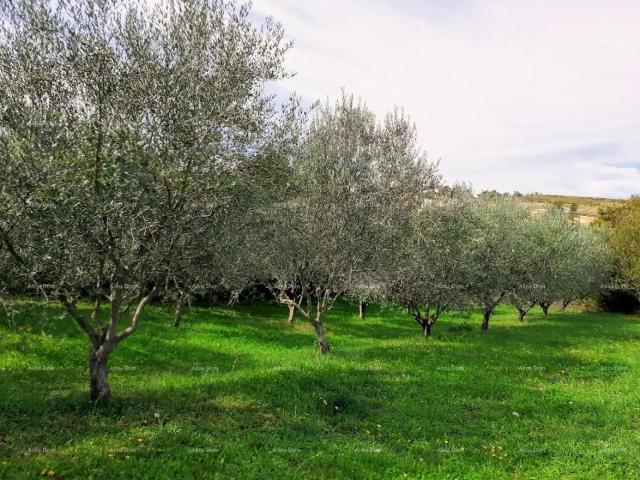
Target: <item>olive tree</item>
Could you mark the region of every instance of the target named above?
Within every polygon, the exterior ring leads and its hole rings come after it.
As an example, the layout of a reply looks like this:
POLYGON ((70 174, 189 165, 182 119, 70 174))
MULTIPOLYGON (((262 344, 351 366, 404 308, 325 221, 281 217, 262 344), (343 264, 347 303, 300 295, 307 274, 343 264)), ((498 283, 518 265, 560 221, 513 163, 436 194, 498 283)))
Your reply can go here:
POLYGON ((207 265, 207 275, 225 277, 225 259, 236 254, 237 224, 230 228, 228 219, 252 207, 254 189, 273 160, 266 145, 274 136, 272 99, 263 92, 264 83, 287 75, 281 64, 288 46, 279 25, 269 22, 258 29, 249 22, 249 8, 220 0, 137 2, 114 0, 82 0, 74 1, 19 0, 2 3, 0 39, 0 163, 15 179, 3 188, 2 197, 11 205, 1 210, 0 228, 3 247, 30 277, 58 299, 88 339, 91 399, 109 399, 108 359, 114 348, 138 328, 144 309, 162 288, 194 282, 192 265, 207 265), (91 297, 92 307, 88 312, 77 303, 83 292, 91 297))
POLYGON ((508 301, 518 309, 521 322, 533 306, 540 305, 545 315, 552 303, 560 301, 563 309, 572 301, 596 293, 608 274, 609 255, 603 231, 582 226, 571 221, 571 216, 559 209, 553 208, 540 215, 524 219, 520 225, 522 241, 520 245, 519 278, 507 295, 508 301))
POLYGON ((370 246, 363 263, 366 267, 347 293, 352 298, 359 302, 359 318, 365 320, 367 305, 373 301, 391 299, 389 287, 394 284, 400 265, 405 265, 406 253, 403 249, 415 225, 417 211, 439 198, 444 198, 441 193, 444 189, 441 176, 438 171, 439 162, 428 161, 425 153, 418 148, 415 127, 403 111, 396 108, 393 112, 386 115, 379 126, 376 151, 374 162, 374 185, 377 190, 376 201, 371 210, 371 228, 363 231, 359 238, 363 244, 370 246))
POLYGON ((598 227, 592 228, 577 224, 572 226, 573 231, 570 256, 572 260, 563 273, 565 278, 560 289, 559 301, 563 310, 573 301, 590 297, 598 293, 602 286, 610 276, 613 268, 613 253, 608 243, 609 233, 607 229, 598 227))
POLYGON ((504 300, 518 310, 519 321, 523 321, 528 312, 537 304, 538 290, 546 288, 540 278, 541 269, 544 256, 537 242, 538 238, 537 231, 538 223, 530 219, 524 219, 520 226, 523 237, 522 248, 520 252, 515 274, 514 283, 505 295, 504 300))
POLYGON ((566 286, 567 281, 573 282, 578 280, 571 278, 572 268, 575 261, 574 229, 567 214, 560 208, 554 207, 539 218, 538 240, 541 248, 542 261, 539 266, 539 276, 544 287, 538 291, 535 300, 546 316, 551 305, 563 297, 562 293, 566 286))
POLYGON ((386 292, 387 298, 404 306, 421 328, 424 336, 430 336, 434 325, 438 319, 449 307, 466 305, 470 301, 469 292, 476 266, 471 262, 474 245, 474 233, 471 204, 473 199, 467 196, 433 198, 415 210, 410 226, 394 257, 393 266, 387 273, 386 292))
POLYGON ((514 227, 518 230, 519 246, 517 262, 515 266, 516 275, 515 282, 506 294, 506 300, 518 310, 520 321, 524 321, 525 316, 535 305, 540 304, 545 312, 552 297, 557 296, 560 288, 560 273, 566 265, 569 227, 568 218, 561 209, 554 208, 539 215, 533 215, 524 218, 514 227))
POLYGON ((290 165, 291 179, 280 201, 272 210, 263 249, 259 252, 265 268, 280 292, 292 292, 296 297, 280 297, 282 303, 287 303, 314 326, 319 353, 327 353, 330 348, 325 334, 324 319, 326 312, 340 295, 376 288, 376 262, 390 243, 385 240, 392 230, 387 227, 406 209, 423 200, 424 194, 438 182, 437 165, 428 162, 416 146, 415 128, 399 109, 379 122, 363 103, 343 94, 334 106, 327 104, 318 108, 300 145, 299 151, 292 155, 290 165))
POLYGON ((610 256, 603 230, 586 227, 572 222, 570 215, 558 209, 552 209, 536 219, 536 235, 539 259, 537 270, 538 281, 544 288, 537 289, 531 299, 541 307, 546 316, 549 308, 554 302, 560 302, 563 309, 573 300, 583 298, 597 292, 601 284, 605 281, 609 270, 610 256))
POLYGON ((529 216, 528 210, 514 200, 497 198, 495 199, 477 199, 473 204, 474 213, 471 217, 474 230, 474 243, 469 261, 473 264, 473 272, 470 282, 470 293, 475 303, 481 307, 483 315, 482 330, 488 330, 490 318, 495 308, 522 278, 523 265, 520 263, 522 251, 526 242, 520 228, 529 216))

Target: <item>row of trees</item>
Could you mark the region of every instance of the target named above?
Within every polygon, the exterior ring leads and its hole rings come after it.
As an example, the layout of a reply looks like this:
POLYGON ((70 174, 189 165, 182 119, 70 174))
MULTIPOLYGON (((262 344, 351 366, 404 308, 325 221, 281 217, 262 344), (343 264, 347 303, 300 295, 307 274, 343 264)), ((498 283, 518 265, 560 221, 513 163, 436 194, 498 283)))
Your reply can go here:
POLYGON ((431 334, 432 326, 446 309, 477 305, 483 310, 482 330, 488 329, 491 315, 499 302, 507 302, 518 309, 521 322, 533 306, 540 305, 545 314, 552 303, 560 302, 563 309, 573 300, 584 298, 596 292, 607 277, 610 254, 604 242, 605 232, 587 229, 571 223, 563 210, 553 209, 537 216, 513 200, 477 200, 466 194, 431 202, 416 211, 416 215, 391 274, 383 284, 388 298, 403 303, 427 336, 431 334))
POLYGON ((2 4, 0 39, 0 257, 5 288, 21 291, 30 286, 61 303, 88 339, 91 399, 109 398, 108 357, 115 347, 137 329, 146 306, 159 296, 178 305, 176 321, 183 301, 213 283, 238 291, 251 282, 263 282, 285 306, 312 323, 321 354, 330 351, 323 324, 326 313, 339 296, 402 303, 428 336, 441 313, 454 306, 481 305, 486 329, 496 304, 509 300, 525 314, 530 306, 589 295, 606 271, 607 251, 598 232, 571 225, 559 210, 537 218, 511 199, 475 199, 465 187, 444 185, 437 167, 417 147, 415 127, 401 109, 379 120, 364 104, 345 94, 335 103, 316 107, 310 116, 294 97, 278 108, 264 85, 288 76, 282 63, 288 47, 281 26, 270 21, 258 28, 250 23, 249 8, 220 0, 137 2, 113 0, 19 0, 2 4), (91 299, 91 310, 78 308, 79 299, 91 299))

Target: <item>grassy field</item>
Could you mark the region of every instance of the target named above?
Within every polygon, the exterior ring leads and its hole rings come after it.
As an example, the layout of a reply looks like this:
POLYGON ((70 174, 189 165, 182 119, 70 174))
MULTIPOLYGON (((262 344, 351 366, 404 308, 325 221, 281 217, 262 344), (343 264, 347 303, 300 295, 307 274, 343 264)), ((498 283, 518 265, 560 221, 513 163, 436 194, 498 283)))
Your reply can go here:
POLYGON ((86 341, 56 305, 37 305, 17 321, 15 330, 0 329, 0 478, 119 479, 227 478, 428 479, 607 479, 637 478, 640 467, 640 318, 624 315, 552 312, 546 319, 537 310, 521 325, 513 310, 501 306, 488 332, 480 332, 480 315, 450 315, 434 326, 434 339, 423 339, 415 322, 398 309, 371 307, 367 321, 358 320, 354 305, 340 304, 331 311, 326 324, 334 352, 322 359, 315 356, 312 329, 306 325, 287 326, 284 308, 266 305, 190 309, 179 329, 170 327, 171 311, 151 306, 139 331, 121 344, 112 356, 110 380, 113 398, 109 405, 95 406, 87 401, 86 341))

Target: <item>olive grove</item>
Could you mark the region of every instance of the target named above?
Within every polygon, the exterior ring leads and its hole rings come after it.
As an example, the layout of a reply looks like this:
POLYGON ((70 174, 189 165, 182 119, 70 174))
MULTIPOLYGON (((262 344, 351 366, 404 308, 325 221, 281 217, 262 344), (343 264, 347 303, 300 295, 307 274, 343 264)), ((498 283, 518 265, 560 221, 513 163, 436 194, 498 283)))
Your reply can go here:
MULTIPOLYGON (((2 3, 0 31, 0 296, 33 290, 59 302, 87 338, 91 400, 109 399, 108 359, 118 344, 136 331, 148 304, 160 300, 174 307, 173 324, 179 326, 183 307, 214 283, 234 292, 259 282, 289 309, 289 324, 297 314, 313 327, 319 354, 331 351, 324 325, 328 311, 340 296, 360 301, 362 321, 367 302, 380 301, 401 304, 427 337, 443 313, 459 307, 481 307, 485 331, 496 305, 505 300, 519 309, 521 321, 534 304, 566 303, 592 294, 606 277, 610 261, 606 232, 574 225, 559 210, 536 216, 517 200, 493 195, 474 196, 469 188, 445 185, 436 163, 419 148, 415 126, 399 107, 380 118, 361 100, 344 93, 334 102, 305 107, 296 96, 280 102, 266 93, 268 85, 289 75, 283 63, 290 46, 280 25, 268 19, 259 27, 251 22, 249 6, 223 0, 57 0, 19 0, 2 3)), ((637 245, 637 215, 620 220, 610 243, 617 249, 621 272, 637 284, 637 263, 626 261, 623 254, 628 245, 637 245)))

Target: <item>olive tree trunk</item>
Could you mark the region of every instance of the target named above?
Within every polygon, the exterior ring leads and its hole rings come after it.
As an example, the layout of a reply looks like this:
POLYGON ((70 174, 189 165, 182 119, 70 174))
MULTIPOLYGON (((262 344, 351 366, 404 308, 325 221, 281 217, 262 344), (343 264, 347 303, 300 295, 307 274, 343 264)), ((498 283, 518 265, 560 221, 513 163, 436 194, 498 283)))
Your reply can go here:
POLYGON ((288 324, 291 325, 294 323, 295 316, 296 306, 295 304, 289 304, 288 307, 289 311, 288 318, 288 324))
POLYGON ((75 302, 68 299, 66 295, 62 294, 59 299, 78 326, 87 334, 90 344, 88 363, 90 386, 90 397, 92 401, 109 400, 111 394, 108 382, 108 357, 118 343, 133 333, 137 329, 143 311, 148 303, 155 295, 158 288, 154 287, 147 295, 140 299, 127 327, 118 332, 118 326, 123 312, 121 308, 123 301, 123 291, 114 288, 109 298, 111 302, 108 322, 100 322, 100 308, 102 294, 97 295, 95 305, 91 315, 91 321, 77 310, 75 302))
POLYGON ((311 308, 312 300, 310 296, 307 297, 308 312, 308 317, 314 328, 316 334, 317 346, 317 350, 320 355, 330 352, 330 347, 327 340, 323 323, 325 313, 332 303, 331 299, 332 291, 329 287, 324 289, 317 287, 315 291, 316 301, 315 318, 311 316, 312 310, 311 308))
POLYGON ((364 320, 366 316, 367 303, 363 301, 360 301, 359 304, 359 318, 362 320, 364 320))
POLYGON ((490 309, 484 309, 483 312, 483 317, 481 329, 484 331, 488 330, 489 326, 489 323, 491 315, 492 310, 490 309))
POLYGON ((539 304, 545 316, 547 316, 550 305, 548 302, 540 302, 539 304))
POLYGON ((518 307, 518 317, 520 322, 523 322, 526 315, 528 311, 527 309, 521 308, 518 307))
POLYGON ((174 315, 173 324, 172 322, 173 327, 179 327, 181 321, 182 313, 182 298, 180 298, 177 302, 174 315))
POLYGON ((319 309, 315 319, 311 322, 315 330, 317 343, 317 350, 319 354, 324 354, 330 352, 330 347, 326 338, 323 322, 324 313, 319 309))
POLYGON ((424 337, 430 337, 432 333, 432 327, 435 322, 435 318, 431 319, 430 317, 423 317, 417 308, 413 306, 413 310, 410 309, 410 313, 414 318, 417 323, 421 326, 424 337))
POLYGON ((111 394, 108 382, 108 357, 112 348, 105 343, 101 345, 92 345, 90 349, 89 356, 90 393, 90 397, 92 401, 104 401, 109 400, 111 394))
POLYGON ((432 327, 433 323, 426 319, 423 325, 423 333, 424 337, 430 337, 432 333, 432 327))
POLYGON ((331 289, 322 289, 318 287, 315 290, 315 297, 308 290, 302 294, 306 304, 304 307, 301 301, 297 303, 293 302, 294 309, 298 311, 314 328, 317 344, 317 352, 320 354, 326 354, 331 350, 327 340, 323 323, 325 313, 331 306, 337 295, 332 299, 332 293, 331 289), (314 297, 316 304, 314 308, 314 297))

